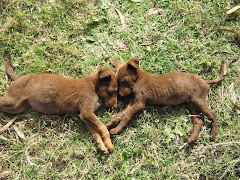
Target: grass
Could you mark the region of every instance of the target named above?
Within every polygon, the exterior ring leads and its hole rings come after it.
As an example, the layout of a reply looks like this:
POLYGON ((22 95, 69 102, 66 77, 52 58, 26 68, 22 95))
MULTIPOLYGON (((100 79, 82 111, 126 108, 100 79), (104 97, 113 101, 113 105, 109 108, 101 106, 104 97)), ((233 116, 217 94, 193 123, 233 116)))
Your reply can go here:
MULTIPOLYGON (((31 109, 21 114, 15 124, 27 137, 23 140, 19 139, 15 131, 6 131, 1 134, 0 145, 0 172, 9 171, 5 179, 173 179, 240 179, 240 153, 239 148, 240 140, 239 131, 240 127, 239 114, 234 108, 233 103, 240 103, 240 80, 239 76, 240 68, 240 36, 240 10, 228 15, 227 11, 240 2, 219 0, 213 1, 188 1, 182 0, 176 1, 162 0, 156 1, 130 0, 126 1, 94 0, 35 1, 31 0, 1 0, 0 7, 0 95, 6 94, 10 81, 5 74, 5 62, 3 55, 6 48, 10 49, 13 59, 13 71, 18 75, 47 72, 74 78, 78 78, 88 75, 97 70, 99 66, 105 65, 111 68, 110 61, 114 59, 120 59, 124 61, 133 56, 141 57, 141 68, 150 73, 157 74, 179 71, 197 74, 206 79, 214 79, 218 77, 221 59, 231 63, 224 80, 217 85, 211 85, 208 101, 211 108, 218 113, 218 134, 216 142, 210 142, 210 122, 205 116, 198 143, 192 146, 187 145, 186 141, 193 129, 191 119, 185 105, 177 106, 149 106, 142 112, 136 115, 121 135, 111 137, 116 150, 106 157, 98 153, 95 142, 87 129, 77 115, 51 116, 39 113, 31 109), (146 12, 152 8, 159 8, 158 14, 150 15, 147 23, 145 20, 146 12), (127 26, 123 29, 117 9, 123 14, 127 26), (127 45, 126 50, 120 50, 116 45, 116 41, 127 45), (146 41, 149 45, 140 45, 146 41)), ((118 103, 118 109, 111 111, 102 106, 96 113, 100 120, 105 123, 116 113, 126 106, 128 100, 120 99, 118 103)), ((1 112, 0 128, 15 116, 1 112)))

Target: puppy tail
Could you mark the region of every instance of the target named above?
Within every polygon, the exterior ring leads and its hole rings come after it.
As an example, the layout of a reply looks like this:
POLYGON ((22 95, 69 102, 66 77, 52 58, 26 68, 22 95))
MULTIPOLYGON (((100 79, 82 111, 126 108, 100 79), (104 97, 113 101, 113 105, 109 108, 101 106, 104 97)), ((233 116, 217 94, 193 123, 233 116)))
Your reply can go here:
POLYGON ((12 72, 10 67, 11 61, 11 56, 9 50, 5 50, 5 54, 4 54, 6 61, 5 66, 6 64, 6 73, 11 76, 12 79, 15 80, 16 80, 18 76, 15 74, 14 74, 13 70, 12 72))
POLYGON ((215 80, 206 80, 204 81, 208 84, 215 84, 221 81, 226 73, 227 73, 228 66, 226 62, 223 60, 222 60, 220 69, 221 73, 219 77, 215 80))

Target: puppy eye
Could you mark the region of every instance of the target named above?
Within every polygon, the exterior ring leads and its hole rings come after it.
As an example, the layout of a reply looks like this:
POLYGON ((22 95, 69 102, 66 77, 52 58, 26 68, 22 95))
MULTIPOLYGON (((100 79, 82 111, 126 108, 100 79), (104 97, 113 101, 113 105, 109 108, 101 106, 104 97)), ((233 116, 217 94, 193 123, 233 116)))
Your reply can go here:
POLYGON ((128 80, 124 80, 122 83, 123 86, 129 86, 129 81, 128 80))
POLYGON ((115 88, 109 88, 108 90, 108 94, 109 93, 113 94, 118 92, 117 91, 115 88))
POLYGON ((114 91, 107 91, 108 96, 112 96, 116 94, 115 93, 114 91))

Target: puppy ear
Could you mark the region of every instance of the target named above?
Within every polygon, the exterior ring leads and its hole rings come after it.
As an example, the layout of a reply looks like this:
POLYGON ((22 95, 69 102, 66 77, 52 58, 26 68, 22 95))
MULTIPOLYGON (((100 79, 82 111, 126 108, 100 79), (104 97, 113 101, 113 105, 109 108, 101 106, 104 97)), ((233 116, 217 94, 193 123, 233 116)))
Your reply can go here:
POLYGON ((133 57, 128 60, 128 65, 130 65, 136 69, 140 68, 139 67, 139 58, 137 57, 133 57))
POLYGON ((114 64, 112 65, 117 68, 122 64, 125 63, 120 60, 114 60, 110 62, 112 63, 110 64, 114 64))
POLYGON ((104 67, 99 67, 98 76, 98 78, 103 79, 103 78, 107 78, 111 75, 111 71, 108 67, 102 66, 104 67))

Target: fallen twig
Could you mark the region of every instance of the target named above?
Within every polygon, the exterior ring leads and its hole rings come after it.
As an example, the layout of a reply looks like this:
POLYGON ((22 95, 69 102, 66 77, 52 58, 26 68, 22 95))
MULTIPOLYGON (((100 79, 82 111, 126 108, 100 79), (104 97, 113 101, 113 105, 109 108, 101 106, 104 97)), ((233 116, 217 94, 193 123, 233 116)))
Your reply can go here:
POLYGON ((208 148, 211 147, 209 148, 223 145, 229 145, 236 144, 240 144, 240 142, 227 142, 225 143, 219 143, 207 146, 204 148, 208 148))
POLYGON ((99 39, 100 38, 95 37, 92 33, 92 35, 94 38, 102 47, 107 53, 109 56, 110 54, 110 53, 104 45, 99 39))
POLYGON ((240 142, 227 142, 225 143, 220 143, 214 144, 212 145, 204 146, 199 150, 203 150, 202 151, 203 154, 208 148, 212 148, 225 145, 226 146, 230 146, 236 144, 240 144, 240 142))
POLYGON ((216 29, 211 31, 226 31, 231 32, 235 34, 239 37, 240 37, 240 35, 235 31, 231 29, 216 29))
POLYGON ((24 136, 23 132, 20 131, 16 125, 13 125, 13 129, 15 130, 18 135, 20 139, 25 139, 25 134, 24 136))
POLYGON ((206 29, 206 33, 203 34, 206 35, 207 34, 211 31, 226 31, 231 32, 235 34, 239 37, 240 37, 239 33, 238 33, 235 31, 231 29, 219 29, 209 30, 208 26, 203 16, 203 14, 201 10, 200 12, 201 18, 206 29))
POLYGON ((146 22, 148 22, 149 16, 155 14, 157 14, 161 11, 163 10, 159 8, 158 9, 156 8, 152 8, 150 9, 149 9, 146 15, 146 22))
POLYGON ((207 24, 203 16, 203 14, 201 10, 200 11, 201 18, 204 24, 206 29, 206 33, 205 33, 206 35, 209 31, 207 24))
POLYGON ((2 166, 0 164, 0 177, 1 179, 6 177, 12 172, 8 171, 2 171, 2 166))
POLYGON ((131 176, 133 174, 142 166, 143 162, 141 162, 133 168, 130 172, 131 176))
POLYGON ((224 172, 220 179, 224 179, 224 176, 229 173, 232 169, 234 169, 235 164, 236 164, 240 162, 240 159, 236 159, 238 160, 235 160, 228 163, 230 164, 224 172))
POLYGON ((231 14, 232 13, 240 8, 240 6, 236 6, 232 8, 227 12, 227 14, 231 14))
POLYGON ((25 154, 27 161, 31 167, 32 166, 44 167, 46 165, 38 165, 32 162, 28 152, 28 147, 25 152, 25 154))
POLYGON ((179 146, 179 150, 183 149, 184 147, 188 145, 188 143, 184 143, 180 148, 179 146))
POLYGON ((17 115, 16 117, 15 117, 11 120, 4 126, 0 129, 0 133, 8 129, 18 117, 17 115))
POLYGON ((10 140, 5 137, 1 135, 0 134, 0 139, 5 141, 9 141, 10 140))
POLYGON ((2 171, 4 172, 0 172, 0 178, 4 178, 8 176, 11 172, 9 171, 2 171))
POLYGON ((121 23, 123 27, 123 29, 124 29, 126 25, 125 26, 125 22, 124 17, 120 11, 116 8, 116 10, 120 17, 121 23))

